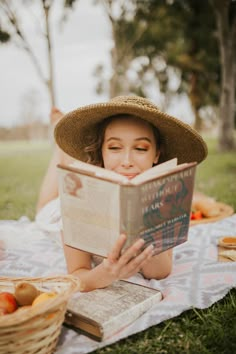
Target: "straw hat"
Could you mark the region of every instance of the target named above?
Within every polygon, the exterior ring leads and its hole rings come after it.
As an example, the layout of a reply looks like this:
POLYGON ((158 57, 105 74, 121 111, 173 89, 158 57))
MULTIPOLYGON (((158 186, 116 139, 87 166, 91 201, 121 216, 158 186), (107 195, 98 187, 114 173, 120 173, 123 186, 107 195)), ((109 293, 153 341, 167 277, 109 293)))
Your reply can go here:
POLYGON ((130 114, 141 118, 158 128, 161 136, 161 143, 163 148, 163 152, 160 157, 159 162, 163 162, 172 158, 177 157, 179 163, 195 161, 199 163, 207 157, 207 145, 199 134, 187 124, 167 114, 162 112, 151 102, 147 99, 136 96, 118 96, 105 103, 93 104, 79 108, 65 115, 56 125, 54 133, 56 141, 60 148, 69 155, 79 160, 86 161, 87 156, 83 149, 88 145, 87 138, 96 134, 97 124, 107 118, 119 114, 130 114))

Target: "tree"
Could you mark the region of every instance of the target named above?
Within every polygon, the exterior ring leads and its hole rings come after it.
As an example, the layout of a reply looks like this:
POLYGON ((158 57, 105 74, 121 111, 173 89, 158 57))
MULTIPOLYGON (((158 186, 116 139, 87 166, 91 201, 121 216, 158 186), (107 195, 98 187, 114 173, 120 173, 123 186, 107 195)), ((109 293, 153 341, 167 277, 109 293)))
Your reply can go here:
POLYGON ((111 25, 111 36, 114 44, 111 50, 111 61, 112 73, 109 81, 109 85, 106 85, 103 76, 103 66, 99 65, 95 71, 95 74, 99 80, 97 86, 97 92, 100 93, 108 87, 109 95, 111 97, 121 94, 128 94, 130 91, 130 82, 127 78, 127 72, 130 67, 130 63, 133 58, 133 45, 145 30, 142 23, 136 23, 136 27, 132 27, 132 33, 130 30, 130 23, 133 19, 135 11, 135 2, 122 0, 115 1, 111 0, 98 0, 93 3, 102 5, 109 20, 111 25))
MULTIPOLYGON (((145 96, 147 87, 157 79, 160 87, 167 97, 171 95, 169 73, 171 67, 178 74, 180 84, 174 94, 184 92, 188 94, 196 117, 195 128, 200 131, 201 125, 200 112, 203 107, 220 105, 220 111, 219 120, 220 124, 219 141, 220 150, 230 150, 235 146, 233 137, 235 108, 235 67, 236 63, 235 48, 236 35, 235 14, 236 2, 228 0, 215 0, 203 2, 196 0, 153 0, 145 1, 135 0, 126 2, 126 9, 132 8, 132 16, 127 17, 127 12, 120 10, 120 17, 110 17, 112 23, 114 44, 113 53, 122 53, 120 61, 114 65, 114 74, 113 79, 117 82, 122 80, 130 92, 134 91, 138 94, 145 96), (136 76, 134 81, 128 79, 129 71, 133 64, 139 61, 139 66, 136 66, 136 76), (140 36, 134 36, 141 23, 143 29, 140 36), (128 57, 124 59, 125 49, 129 45, 128 57), (217 17, 212 16, 212 4, 217 17), (217 39, 217 32, 219 39, 219 45, 217 39), (127 44, 122 46, 122 41, 127 44)), ((120 83, 116 88, 116 92, 123 88, 120 83)))
MULTIPOLYGON (((220 71, 217 41, 215 37, 215 20, 208 14, 211 9, 207 2, 180 0, 169 2, 165 0, 155 0, 143 1, 139 0, 117 1, 103 0, 103 4, 111 23, 114 45, 111 54, 113 73, 110 83, 110 97, 122 93, 133 92, 142 96, 148 96, 151 87, 163 93, 162 108, 166 109, 172 96, 186 92, 190 100, 196 117, 195 127, 198 131, 201 127, 200 110, 207 104, 216 104, 219 96, 219 85, 220 71), (173 74, 178 82, 173 88, 173 74)), ((102 68, 100 67, 97 73, 100 78, 98 89, 102 90, 102 68)))
POLYGON ((200 109, 208 104, 215 104, 219 95, 219 79, 220 77, 217 41, 215 37, 215 25, 214 18, 209 16, 210 7, 207 2, 200 2, 196 0, 177 0, 170 2, 163 0, 152 0, 147 2, 137 1, 137 9, 132 27, 141 20, 147 23, 146 30, 140 38, 134 45, 133 52, 135 57, 147 57, 147 64, 143 66, 141 74, 144 78, 145 71, 151 72, 158 78, 162 92, 167 93, 170 91, 170 84, 171 78, 169 73, 175 71, 179 77, 179 85, 173 93, 176 94, 184 92, 188 95, 195 115, 195 129, 200 130, 201 128, 200 109))
POLYGON ((211 0, 212 5, 216 15, 219 44, 221 61, 221 86, 220 109, 220 120, 221 126, 219 140, 219 147, 221 151, 227 151, 235 148, 234 135, 234 125, 235 109, 236 105, 235 101, 236 93, 236 2, 229 0, 211 0))
MULTIPOLYGON (((25 51, 30 58, 33 64, 39 78, 43 83, 48 91, 51 106, 56 106, 54 74, 54 63, 51 30, 51 15, 53 10, 54 0, 36 0, 32 1, 26 0, 0 0, 0 42, 5 42, 12 41, 21 49, 25 51), (46 52, 45 54, 47 66, 46 70, 43 69, 43 65, 37 54, 36 43, 29 42, 29 34, 24 27, 23 15, 23 11, 27 11, 27 17, 33 19, 35 27, 37 26, 45 42, 46 52), (33 12, 31 12, 32 7, 36 7, 37 5, 42 15, 41 19, 33 17, 33 12)), ((71 0, 64 0, 64 7, 71 7, 71 0)))

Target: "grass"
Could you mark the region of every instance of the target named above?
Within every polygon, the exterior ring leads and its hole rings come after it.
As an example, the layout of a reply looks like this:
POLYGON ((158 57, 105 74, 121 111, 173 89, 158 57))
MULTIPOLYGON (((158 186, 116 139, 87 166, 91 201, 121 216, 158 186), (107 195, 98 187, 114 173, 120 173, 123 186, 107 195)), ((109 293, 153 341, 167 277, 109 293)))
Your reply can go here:
MULTIPOLYGON (((166 321, 112 345, 96 351, 95 354, 121 354, 125 353, 132 354, 180 353, 193 354, 230 354, 236 352, 236 342, 235 338, 236 328, 236 289, 232 289, 222 300, 214 304, 209 308, 204 310, 192 309, 175 318, 166 321)), ((5 142, 0 144, 0 219, 19 219, 23 214, 33 220, 35 213, 35 206, 41 181, 51 154, 51 148, 49 143, 41 142, 5 142)), ((236 153, 219 154, 216 149, 214 140, 208 140, 209 156, 198 168, 196 183, 197 189, 221 201, 231 205, 236 209, 236 185, 235 181, 236 171, 236 153)))
POLYGON ((20 142, 5 142, 0 143, 0 219, 17 219, 24 215, 28 216, 32 220, 35 215, 35 207, 40 186, 43 176, 51 154, 51 149, 49 143, 41 142, 36 142, 32 143, 19 141, 20 142))
POLYGON ((234 210, 236 210, 236 185, 235 181, 236 173, 236 152, 224 153, 219 153, 216 149, 214 140, 209 140, 208 143, 209 154, 206 160, 198 166, 197 173, 196 185, 197 189, 213 197, 217 200, 221 201, 234 207, 234 210))

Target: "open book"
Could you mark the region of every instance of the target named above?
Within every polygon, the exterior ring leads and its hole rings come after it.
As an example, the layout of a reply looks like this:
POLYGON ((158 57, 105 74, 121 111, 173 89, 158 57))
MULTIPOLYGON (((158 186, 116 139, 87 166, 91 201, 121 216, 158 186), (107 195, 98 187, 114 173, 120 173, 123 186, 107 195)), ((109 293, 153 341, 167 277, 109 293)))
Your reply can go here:
POLYGON ((65 244, 88 252, 106 257, 111 250, 121 233, 125 233, 128 238, 125 247, 129 247, 136 239, 142 237, 145 241, 145 247, 153 243, 155 255, 186 241, 188 232, 196 166, 196 162, 177 165, 177 159, 173 159, 147 170, 130 180, 127 177, 106 169, 78 161, 69 166, 58 165, 59 173, 59 191, 61 202, 61 210, 65 244))
POLYGON ((84 333, 93 338, 100 341, 107 339, 120 331, 137 319, 154 305, 162 300, 162 295, 160 291, 155 289, 125 281, 120 280, 105 288, 101 289, 97 289, 90 292, 84 293, 79 292, 73 295, 68 302, 67 311, 65 318, 65 323, 79 329, 84 333))

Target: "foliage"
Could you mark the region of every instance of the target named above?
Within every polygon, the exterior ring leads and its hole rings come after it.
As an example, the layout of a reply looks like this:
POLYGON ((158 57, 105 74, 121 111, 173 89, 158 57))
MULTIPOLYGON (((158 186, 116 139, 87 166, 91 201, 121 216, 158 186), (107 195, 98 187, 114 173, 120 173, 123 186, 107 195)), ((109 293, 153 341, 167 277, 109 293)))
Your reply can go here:
MULTIPOLYGON (((108 353, 121 354, 125 353, 134 354, 178 353, 195 354, 199 353, 206 354, 230 354, 236 352, 236 344, 235 340, 236 326, 235 318, 236 314, 236 290, 232 289, 227 296, 207 309, 203 310, 193 309, 186 312, 175 318, 166 321, 105 348, 97 350, 95 354, 104 354, 108 353)), ((35 213, 35 208, 39 187, 51 153, 51 147, 47 143, 13 142, 0 143, 0 219, 17 219, 24 214, 33 220, 35 213)), ((197 180, 198 189, 205 192, 223 202, 231 204, 236 211, 236 192, 235 181, 236 163, 235 154, 231 153, 219 154, 216 150, 216 141, 208 139, 209 157, 200 165, 197 180)))
POLYGON ((136 0, 136 9, 132 18, 127 19, 124 15, 117 19, 113 27, 115 35, 114 40, 117 48, 124 47, 122 43, 124 40, 128 43, 132 43, 132 60, 142 59, 141 64, 136 72, 138 77, 131 87, 133 91, 144 96, 147 94, 145 86, 153 81, 156 76, 162 92, 167 93, 171 90, 171 84, 173 73, 169 71, 170 67, 174 67, 178 74, 180 84, 177 88, 174 93, 186 92, 190 99, 192 104, 197 114, 200 108, 209 104, 213 105, 219 102, 220 84, 220 65, 218 45, 216 34, 216 27, 214 16, 209 16, 212 10, 208 2, 190 1, 186 0, 182 1, 177 0, 170 2, 163 0, 157 0, 145 1, 136 0), (141 32, 139 28, 144 28, 140 36, 137 36, 137 31, 141 32), (148 76, 149 73, 150 80, 147 80, 148 76))
MULTIPOLYGON (((145 97, 154 96, 158 100, 158 104, 162 109, 166 110, 173 97, 184 92, 189 97, 195 117, 195 128, 200 131, 202 127, 202 113, 208 106, 218 106, 221 101, 219 121, 220 132, 219 139, 219 145, 222 150, 227 151, 233 150, 234 144, 232 131, 234 127, 233 120, 235 113, 235 45, 236 31, 235 2, 231 0, 211 0, 206 1, 190 0, 156 0, 144 1, 140 0, 120 1, 113 2, 109 0, 103 0, 103 4, 111 23, 114 46, 111 52, 111 58, 113 73, 109 82, 111 96, 132 92, 145 97), (217 5, 219 11, 214 11, 217 5), (221 36, 224 40, 218 41, 221 36)), ((103 80, 103 71, 101 65, 96 72, 98 80, 98 94, 107 86, 103 80)))

